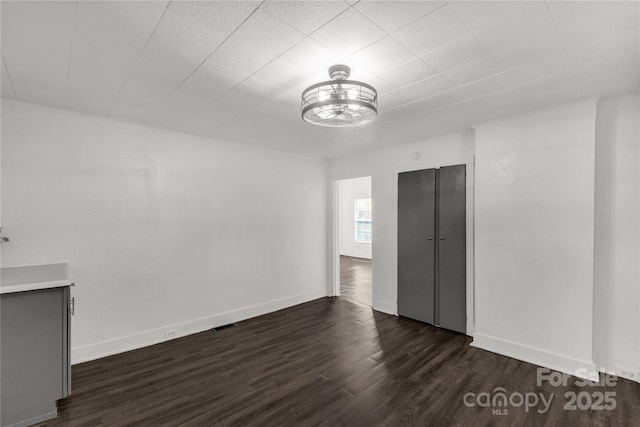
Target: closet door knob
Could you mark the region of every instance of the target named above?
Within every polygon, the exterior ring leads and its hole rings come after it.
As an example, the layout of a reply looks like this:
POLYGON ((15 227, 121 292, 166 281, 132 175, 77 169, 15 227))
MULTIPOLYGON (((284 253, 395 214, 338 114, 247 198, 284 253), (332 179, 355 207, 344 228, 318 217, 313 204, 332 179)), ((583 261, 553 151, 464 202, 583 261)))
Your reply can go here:
POLYGON ((433 240, 433 237, 432 236, 428 236, 427 239, 428 240, 433 240))
POLYGON ((439 240, 444 240, 445 239, 442 235, 441 237, 440 235, 439 240))

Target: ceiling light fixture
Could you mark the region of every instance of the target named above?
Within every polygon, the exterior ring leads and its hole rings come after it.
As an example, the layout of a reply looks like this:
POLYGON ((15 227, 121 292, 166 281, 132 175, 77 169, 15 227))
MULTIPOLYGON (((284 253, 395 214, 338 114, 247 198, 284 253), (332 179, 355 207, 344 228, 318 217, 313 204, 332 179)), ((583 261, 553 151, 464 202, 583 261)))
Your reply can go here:
POLYGON ((310 124, 328 127, 353 127, 368 124, 376 118, 378 106, 377 93, 375 88, 365 83, 348 79, 351 69, 345 65, 334 65, 329 68, 329 75, 331 80, 315 84, 304 90, 302 94, 302 119, 310 124))

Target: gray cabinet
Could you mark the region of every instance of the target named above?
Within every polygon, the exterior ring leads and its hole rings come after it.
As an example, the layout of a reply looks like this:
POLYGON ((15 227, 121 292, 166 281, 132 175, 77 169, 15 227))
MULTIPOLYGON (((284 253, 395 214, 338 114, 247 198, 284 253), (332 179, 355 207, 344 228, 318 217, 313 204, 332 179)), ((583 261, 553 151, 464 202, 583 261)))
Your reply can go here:
POLYGON ((65 282, 57 281, 55 287, 39 289, 22 290, 24 286, 3 286, 0 298, 0 352, 1 386, 0 384, 1 412, 0 419, 2 426, 25 426, 55 417, 57 413, 56 401, 69 395, 71 390, 70 339, 70 286, 59 286, 65 282))
POLYGON ((398 179, 398 314, 459 332, 466 333, 466 165, 452 166, 401 173, 398 179))

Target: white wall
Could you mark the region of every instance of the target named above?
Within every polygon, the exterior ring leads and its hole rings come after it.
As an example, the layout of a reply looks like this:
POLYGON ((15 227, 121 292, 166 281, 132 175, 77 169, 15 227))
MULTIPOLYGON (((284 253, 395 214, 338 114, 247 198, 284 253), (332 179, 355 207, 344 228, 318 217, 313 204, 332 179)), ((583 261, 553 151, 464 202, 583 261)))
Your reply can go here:
POLYGON ((640 211, 639 207, 640 175, 638 171, 639 143, 639 99, 637 95, 602 102, 598 109, 596 136, 596 202, 595 221, 594 339, 595 360, 599 368, 640 382, 640 318, 639 314, 640 280, 638 261, 640 254, 640 211))
MULTIPOLYGON (((342 158, 332 159, 329 163, 329 177, 331 181, 366 176, 372 176, 373 219, 374 219, 372 276, 373 284, 373 308, 386 313, 397 314, 397 176, 399 172, 459 164, 467 164, 468 187, 468 196, 467 205, 470 210, 473 205, 472 179, 473 175, 473 132, 465 132, 427 141, 342 158), (416 153, 420 153, 420 157, 416 159, 416 153)), ((472 252, 473 226, 470 211, 467 217, 468 246, 468 286, 473 287, 473 256, 472 252)), ((334 281, 340 278, 335 276, 337 259, 333 257, 333 267, 334 281)), ((468 332, 472 332, 472 316, 468 320, 468 332)), ((472 305, 472 296, 468 295, 468 304, 472 305)), ((335 247, 335 254, 339 250, 335 247)))
POLYGON ((165 340, 165 330, 175 330, 178 336, 253 316, 326 295, 326 161, 161 130, 31 105, 2 101, 2 224, 13 242, 2 247, 2 266, 68 262, 71 279, 75 282, 76 314, 73 319, 72 360, 77 362, 165 340))
POLYGON ((340 254, 348 256, 371 259, 372 250, 371 246, 371 242, 366 242, 356 241, 355 213, 355 203, 356 199, 367 199, 371 198, 371 177, 362 177, 351 179, 339 181, 339 202, 340 254))
POLYGON ((476 253, 476 325, 475 346, 573 374, 578 369, 595 370, 592 354, 594 243, 594 174, 596 99, 489 123, 476 127, 475 235, 476 253))

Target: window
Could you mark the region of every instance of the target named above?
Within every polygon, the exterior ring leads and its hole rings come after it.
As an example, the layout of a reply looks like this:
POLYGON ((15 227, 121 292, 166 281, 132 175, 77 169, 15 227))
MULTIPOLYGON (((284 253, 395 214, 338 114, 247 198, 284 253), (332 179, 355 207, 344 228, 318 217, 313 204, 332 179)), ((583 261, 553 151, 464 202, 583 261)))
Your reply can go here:
POLYGON ((371 199, 355 199, 355 240, 359 242, 371 242, 372 238, 372 230, 371 199))

